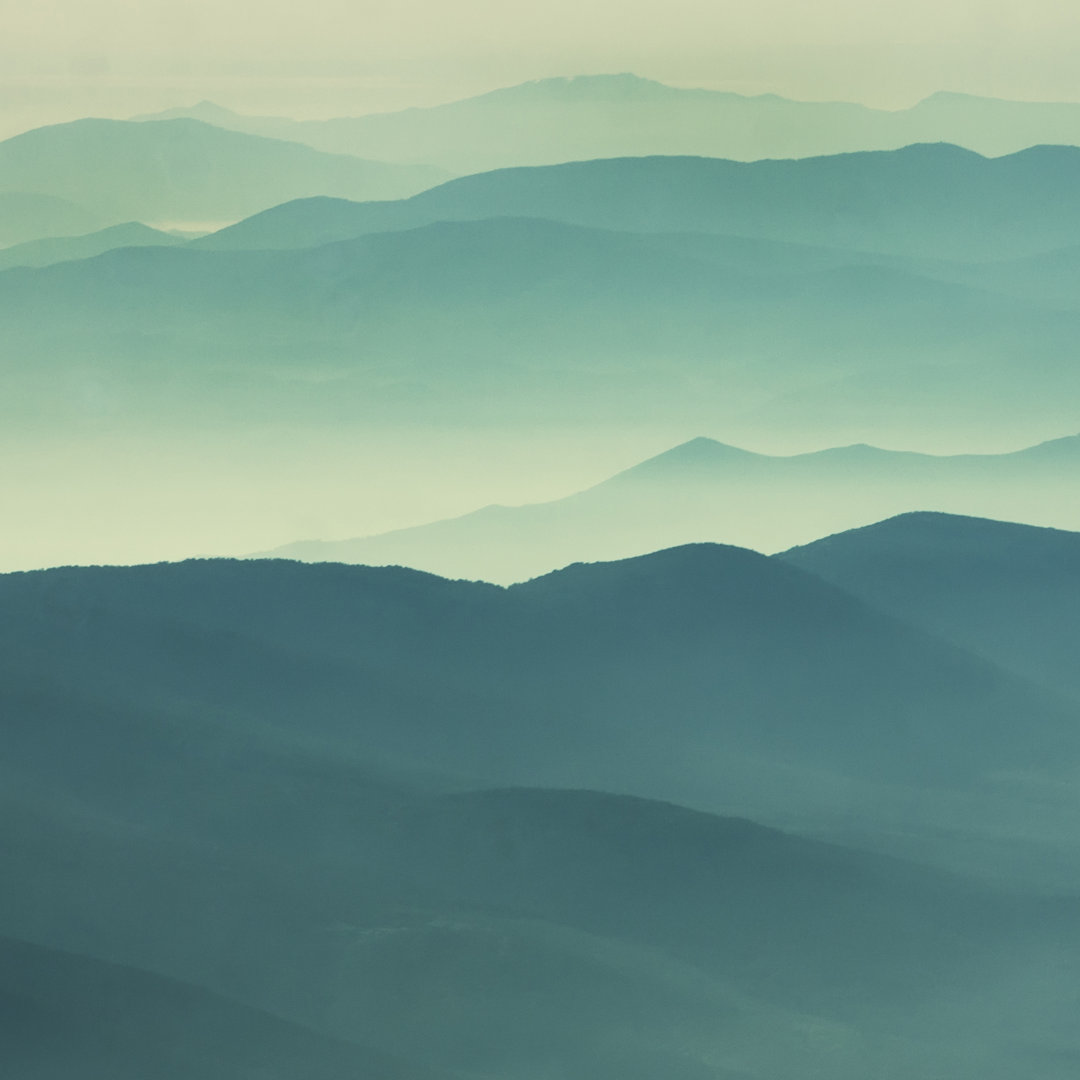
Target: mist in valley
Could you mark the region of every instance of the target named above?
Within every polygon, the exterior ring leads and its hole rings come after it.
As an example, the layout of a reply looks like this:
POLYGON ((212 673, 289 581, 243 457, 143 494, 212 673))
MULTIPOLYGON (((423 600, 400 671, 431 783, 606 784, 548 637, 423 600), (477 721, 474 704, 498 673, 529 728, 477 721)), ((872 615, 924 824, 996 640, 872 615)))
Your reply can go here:
POLYGON ((1064 53, 1076 20, 1036 6, 1021 28, 1004 9, 979 28, 958 5, 850 20, 836 3, 813 20, 780 2, 727 21, 689 1, 660 17, 474 4, 385 14, 281 8, 242 33, 238 10, 158 3, 135 16, 101 0, 54 26, 29 9, 10 22, 12 65, 0 91, 0 702, 0 1074, 18 1080, 903 1080, 1073 1080, 1080 1072, 1080 498, 1080 303, 1080 88, 1064 53))

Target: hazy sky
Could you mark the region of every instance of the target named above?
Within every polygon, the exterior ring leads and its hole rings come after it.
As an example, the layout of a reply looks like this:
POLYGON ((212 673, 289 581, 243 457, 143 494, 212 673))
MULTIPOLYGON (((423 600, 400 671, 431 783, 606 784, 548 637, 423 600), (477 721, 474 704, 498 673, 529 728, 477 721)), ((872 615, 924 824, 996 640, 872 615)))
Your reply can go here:
POLYGON ((210 96, 239 108, 285 110, 301 116, 375 110, 448 100, 498 86, 550 75, 630 71, 680 85, 700 85, 752 93, 772 90, 792 97, 848 99, 898 108, 940 88, 1031 99, 1080 100, 1080 5, 1072 0, 766 0, 647 0, 456 0, 57 0, 0 0, 0 114, 7 129, 33 118, 51 119, 90 112, 118 115, 210 96))

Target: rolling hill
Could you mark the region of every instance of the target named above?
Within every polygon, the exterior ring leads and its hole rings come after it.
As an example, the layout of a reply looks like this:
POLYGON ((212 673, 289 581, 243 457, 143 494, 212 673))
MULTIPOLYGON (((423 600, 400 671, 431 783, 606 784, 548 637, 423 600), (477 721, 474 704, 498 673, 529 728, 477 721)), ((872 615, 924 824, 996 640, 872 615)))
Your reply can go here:
MULTIPOLYGON (((435 1077, 454 1064, 471 1077, 530 1077, 545 1068, 579 1080, 664 1075, 683 1080, 797 1080, 809 1064, 850 1080, 872 1067, 891 1080, 913 1068, 942 1067, 957 1077, 998 1076, 1036 1059, 1044 1042, 1069 1047, 1068 1007, 1033 986, 1035 1021, 993 999, 985 980, 1016 979, 1049 948, 1067 963, 1077 948, 1072 905, 998 893, 962 879, 665 804, 582 791, 500 790, 409 800, 389 816, 349 816, 329 845, 324 830, 328 790, 315 786, 293 809, 299 843, 265 838, 266 859, 215 837, 193 846, 157 828, 103 828, 86 807, 60 821, 53 802, 47 822, 6 801, 0 829, 13 873, 0 904, 0 925, 77 943, 97 959, 7 940, 1 944, 0 1015, 11 1047, 62 1077, 76 1056, 105 1075, 138 1076, 155 1067, 180 1080, 243 1067, 270 1078, 302 1059, 315 1076, 435 1077), (226 987, 226 1001, 197 986, 226 987)), ((253 767, 242 760, 216 780, 224 788, 253 767)))
POLYGON ((746 160, 804 157, 867 150, 894 149, 920 142, 951 142, 991 156, 1003 155, 1038 144, 1077 144, 1080 140, 1080 107, 1074 104, 1015 102, 948 93, 938 93, 906 110, 886 111, 848 103, 791 101, 770 93, 749 97, 727 92, 677 88, 627 74, 546 79, 435 107, 327 121, 298 121, 277 117, 243 115, 205 101, 193 107, 173 109, 141 119, 195 118, 223 127, 304 143, 321 150, 390 160, 430 162, 461 174, 510 166, 547 164, 607 157, 690 154, 746 160))
POLYGON ((405 200, 367 206, 327 200, 281 206, 198 241, 198 246, 221 248, 302 247, 384 230, 411 228, 438 221, 496 217, 539 217, 576 225, 639 232, 719 234, 915 257, 974 261, 1020 257, 1080 243, 1080 147, 1037 147, 993 160, 951 145, 933 143, 886 152, 864 152, 795 160, 767 160, 748 163, 699 157, 651 157, 585 161, 546 167, 504 169, 455 179, 405 200))
POLYGON ((879 608, 1056 690, 1080 696, 1080 681, 1074 660, 1080 627, 1080 533, 941 513, 915 513, 894 518, 864 528, 829 537, 784 553, 781 558, 841 587, 879 608))
POLYGON ((16 267, 42 267, 57 263, 90 258, 108 251, 128 247, 173 246, 186 242, 183 237, 151 228, 136 222, 129 222, 80 236, 53 237, 17 244, 0 251, 0 270, 16 267))
POLYGON ((938 456, 854 446, 784 457, 753 453, 706 438, 695 439, 631 468, 590 489, 546 504, 487 507, 461 517, 370 537, 289 544, 263 554, 300 560, 407 566, 448 576, 508 583, 551 571, 568 563, 627 557, 674 545, 702 541, 723 541, 771 553, 832 532, 921 508, 1007 516, 1080 529, 1080 513, 1071 497, 1080 453, 1080 435, 1007 454, 938 456))
POLYGON ((260 725, 295 743, 297 717, 304 717, 303 740, 405 775, 440 774, 458 782, 592 787, 641 794, 823 832, 859 826, 883 838, 898 826, 935 849, 925 823, 941 813, 959 829, 987 835, 1002 825, 993 815, 969 816, 985 799, 1009 807, 1015 794, 1002 778, 1017 771, 1053 778, 1079 753, 1073 705, 875 612, 811 575, 743 549, 701 544, 622 562, 573 567, 507 590, 400 570, 291 563, 212 561, 129 569, 73 569, 3 576, 6 712, 25 719, 9 725, 10 757, 31 777, 41 771, 38 732, 74 716, 89 731, 106 722, 111 735, 86 748, 73 728, 65 787, 98 799, 130 756, 109 751, 143 739, 137 718, 145 711, 200 731, 222 719, 247 728, 260 725))
POLYGON ((1071 770, 1080 752, 1071 708, 783 563, 731 548, 704 546, 568 570, 508 591, 399 570, 218 561, 0 576, 0 702, 4 715, 0 833, 9 877, 0 899, 0 934, 96 959, 91 961, 6 943, 0 1015, 58 1055, 73 1047, 135 1073, 185 1030, 176 1080, 212 1039, 221 1068, 273 1069, 309 1053, 312 1068, 389 1054, 403 1077, 442 1067, 479 1077, 637 1078, 799 1080, 809 1067, 844 1080, 941 1072, 961 1080, 1007 1080, 1025 1066, 1064 1080, 1077 1057, 1067 971, 1079 955, 1075 903, 1038 897, 1046 878, 1016 871, 1028 831, 1038 838, 1037 865, 1066 879, 1075 861, 1075 808, 1038 788, 1071 770), (894 829, 923 855, 1012 876, 1008 893, 940 871, 642 797, 663 793, 712 807, 757 807, 808 831, 861 827, 864 846, 895 847, 894 829), (1054 955, 1064 985, 1038 981, 1046 956, 1054 955), (96 1034, 70 1022, 82 1008, 95 1010, 96 1034), (140 1016, 140 1028, 117 1027, 116 1015, 140 1016))
POLYGON ((782 415, 798 394, 828 395, 835 413, 852 396, 845 383, 888 389, 863 411, 868 424, 884 415, 911 426, 910 395, 928 396, 957 429, 996 415, 1005 424, 1069 424, 1078 369, 1067 361, 1078 338, 1077 312, 1049 311, 1031 302, 928 276, 917 267, 798 249, 792 271, 788 247, 750 244, 718 237, 630 234, 533 219, 491 219, 438 224, 299 250, 221 251, 193 247, 112 251, 94 260, 0 274, 0 330, 23 361, 7 372, 3 407, 9 423, 94 421, 93 401, 108 402, 112 422, 176 424, 198 414, 207 422, 483 424, 544 426, 653 423, 674 426, 745 422, 767 429, 780 416, 788 430, 802 429, 782 415))

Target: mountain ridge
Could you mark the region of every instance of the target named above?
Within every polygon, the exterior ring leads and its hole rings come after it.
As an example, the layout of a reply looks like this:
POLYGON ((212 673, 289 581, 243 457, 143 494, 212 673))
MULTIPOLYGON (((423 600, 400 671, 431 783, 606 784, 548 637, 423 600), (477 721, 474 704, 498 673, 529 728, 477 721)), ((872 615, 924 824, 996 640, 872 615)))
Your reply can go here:
POLYGON ((856 445, 782 456, 755 453, 699 437, 630 467, 589 488, 546 503, 485 507, 460 517, 381 534, 338 541, 302 541, 259 554, 314 561, 401 562, 460 576, 510 583, 580 559, 630 555, 695 540, 755 538, 756 542, 742 545, 775 551, 786 549, 781 537, 794 531, 808 532, 807 542, 878 518, 890 504, 904 511, 932 501, 944 506, 1013 506, 1019 512, 1060 514, 1063 527, 1080 518, 1045 496, 1047 488, 1066 493, 1073 482, 1068 467, 1080 449, 1080 436, 1069 436, 1007 453, 934 455, 856 445), (876 491, 872 498, 862 494, 859 509, 852 510, 852 498, 869 483, 876 491), (798 499, 817 503, 804 509, 798 499), (842 527, 829 530, 830 520, 842 527))
POLYGON ((500 216, 545 218, 570 224, 649 233, 708 233, 838 248, 850 251, 972 261, 1040 253, 1080 242, 1076 194, 1069 177, 1080 176, 1080 147, 1031 148, 998 159, 946 144, 926 144, 889 151, 864 151, 794 160, 737 161, 697 156, 619 157, 546 166, 505 168, 454 179, 405 200, 363 205, 344 201, 280 206, 196 242, 203 247, 304 245, 445 220, 467 220, 500 216), (997 220, 999 234, 985 235, 988 220, 997 220), (1031 194, 1041 198, 1037 209, 1032 209, 1031 194), (1016 218, 1002 228, 1006 212, 1016 218))
POLYGON ((431 106, 314 121, 210 111, 204 105, 147 116, 199 113, 240 129, 283 135, 322 149, 395 159, 411 154, 464 174, 507 166, 549 164, 576 159, 657 153, 694 153, 745 160, 804 157, 869 149, 888 149, 919 142, 960 142, 996 157, 1037 143, 1080 142, 1080 106, 1072 103, 1018 102, 957 94, 933 94, 908 108, 880 109, 852 102, 793 100, 773 93, 743 94, 723 90, 675 87, 626 72, 541 79, 488 91, 477 96, 431 106))
POLYGON ((383 198, 412 194, 445 178, 446 173, 415 166, 402 166, 343 155, 329 155, 303 145, 224 129, 198 120, 182 118, 145 123, 91 118, 31 130, 0 142, 0 192, 27 190, 84 204, 110 225, 136 219, 147 223, 233 221, 296 196, 323 194, 383 198))
POLYGON ((960 515, 927 512, 901 515, 855 531, 831 536, 775 556, 812 572, 876 606, 1046 686, 1080 699, 1080 679, 1074 674, 1073 652, 1080 625, 1075 613, 1080 595, 1080 532, 960 515))

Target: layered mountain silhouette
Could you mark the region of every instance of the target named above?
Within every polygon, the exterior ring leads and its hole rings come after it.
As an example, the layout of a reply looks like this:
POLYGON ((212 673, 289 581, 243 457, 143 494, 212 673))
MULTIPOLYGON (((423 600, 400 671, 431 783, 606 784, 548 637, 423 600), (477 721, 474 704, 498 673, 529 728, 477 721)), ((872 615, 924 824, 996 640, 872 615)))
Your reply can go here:
POLYGON ((540 217, 577 225, 644 232, 702 232, 920 257, 966 260, 1018 257, 1080 243, 1080 202, 1075 193, 1080 170, 1080 148, 1043 146, 993 160, 949 144, 916 145, 889 152, 866 152, 796 160, 735 161, 697 157, 658 157, 584 161, 549 167, 505 169, 459 178, 403 201, 361 206, 327 200, 279 207, 199 241, 202 247, 299 247, 391 229, 410 228, 438 221, 508 216, 540 217))
POLYGON ((241 536, 267 514, 278 537, 332 531, 323 522, 403 521, 413 490, 465 507, 486 487, 551 492, 554 474, 602 476, 625 446, 633 459, 702 430, 751 446, 832 446, 783 457, 693 438, 563 500, 502 507, 358 540, 290 545, 272 556, 0 573, 0 1073, 26 1080, 861 1080, 1074 1080, 1080 1071, 1080 687, 1073 654, 1080 627, 1080 518, 1074 499, 1080 435, 1010 453, 933 455, 868 446, 1023 446, 1076 428, 1080 326, 1080 146, 1080 124, 1080 108, 937 95, 903 112, 676 89, 630 75, 535 82, 433 109, 315 123, 242 116, 209 104, 134 121, 80 120, 0 142, 0 419, 13 559, 86 558, 125 535, 136 554, 170 530, 168 551, 199 550, 190 537, 241 536))
POLYGON ((57 263, 91 258, 104 252, 127 247, 174 246, 186 242, 184 237, 148 227, 137 222, 128 222, 81 236, 55 237, 25 242, 0 250, 0 270, 15 267, 41 267, 57 263))
MULTIPOLYGON (((2 945, 6 1046, 58 1078, 82 1055, 82 1066, 125 1077, 154 1066, 182 1080, 242 1066, 288 1076, 306 1054, 312 1075, 442 1076, 424 1061, 459 1065, 469 1076, 528 1076, 545 1067, 573 1077, 648 1077, 658 1070, 681 1080, 727 1080, 742 1076, 795 1080, 810 1062, 851 1080, 879 1061, 894 1071, 932 1064, 966 1079, 1033 1058, 1023 1040, 1052 1038, 1066 1011, 1041 992, 1038 1023, 1007 1014, 972 984, 1006 960, 1016 977, 1048 947, 1066 959, 1076 947, 1070 905, 1007 896, 950 876, 663 804, 590 792, 507 790, 401 800, 391 816, 335 815, 335 790, 315 785, 289 808, 295 840, 264 832, 261 857, 215 836, 180 844, 166 829, 105 827, 88 806, 48 823, 6 803, 2 833, 13 873, 0 906, 0 922, 67 939, 111 958, 106 963, 9 941, 2 945), (958 992, 977 1005, 978 1019, 950 1009, 947 997, 958 992), (224 985, 246 1008, 195 987, 224 985), (324 822, 337 818, 339 830, 328 839, 324 822)), ((286 802, 285 774, 267 772, 270 811, 286 802)), ((215 781, 224 788, 253 770, 243 755, 215 781)), ((190 761, 175 763, 199 800, 204 776, 190 761)), ((223 827, 245 804, 234 795, 220 806, 217 824, 223 827)), ((244 751, 258 751, 258 733, 231 729, 244 751)), ((143 793, 126 806, 139 817, 154 800, 143 793)))
POLYGON ((171 421, 177 415, 232 421, 256 416, 289 423, 364 418, 379 422, 582 424, 636 422, 646 409, 658 424, 781 423, 791 430, 821 422, 815 414, 790 422, 801 395, 828 397, 834 414, 859 394, 874 396, 865 419, 910 428, 913 396, 959 426, 997 416, 1010 424, 1072 424, 1076 371, 1059 360, 1077 338, 1077 315, 930 275, 916 267, 799 248, 797 271, 788 262, 789 247, 704 236, 632 234, 534 219, 493 218, 438 224, 299 250, 221 251, 200 248, 113 251, 93 260, 0 275, 0 329, 30 363, 4 400, 8 414, 74 420, 88 369, 115 413, 171 421))
MULTIPOLYGON (((1075 904, 1032 895, 1043 880, 1013 878, 1010 890, 642 796, 666 794, 704 805, 767 809, 810 830, 846 822, 888 848, 892 829, 921 838, 923 855, 952 840, 972 857, 993 836, 982 871, 1012 865, 1038 822, 1039 787, 1076 767, 1075 709, 937 639, 908 628, 796 568, 737 549, 700 545, 619 563, 579 566, 507 591, 400 570, 221 560, 145 567, 68 569, 0 577, 3 740, 1 834, 8 874, 0 903, 4 1022, 61 1077, 73 1048, 109 1076, 159 1067, 179 1080, 242 1067, 284 1077, 307 1054, 312 1074, 421 1077, 441 1069, 467 1076, 672 1077, 682 1080, 798 1080, 811 1067, 846 1080, 938 1070, 965 1080, 1008 1078, 1033 1061, 1056 1080, 1076 1064, 1074 1014, 1064 987, 1038 977, 1047 954, 1069 966, 1079 947, 1075 904)), ((1054 871, 1068 872, 1069 809, 1063 802, 1047 810, 1054 871)))
MULTIPOLYGON (((88 119, 33 130, 0 142, 0 193, 26 192, 71 201, 93 213, 102 225, 137 220, 150 223, 220 223, 233 221, 286 200, 304 196, 327 195, 364 199, 395 198, 414 193, 443 179, 446 174, 421 166, 403 166, 321 153, 306 146, 224 130, 190 119, 144 124, 125 121, 88 119)), ((89 231, 95 224, 22 234, 19 240, 89 231)))
MULTIPOLYGON (((294 734, 300 716, 305 740, 332 744, 395 774, 439 774, 473 782, 568 785, 626 791, 823 830, 849 828, 856 813, 867 828, 889 830, 916 788, 1011 798, 993 779, 998 770, 1056 774, 1076 753, 1075 706, 875 612, 816 577, 743 549, 700 544, 623 562, 580 565, 511 589, 449 581, 411 571, 282 562, 196 562, 150 568, 52 571, 4 577, 7 712, 26 717, 11 733, 29 740, 24 772, 38 771, 34 733, 63 723, 118 731, 81 749, 76 727, 67 764, 66 790, 80 796, 90 761, 109 771, 132 759, 149 770, 150 751, 138 752, 141 713, 175 712, 174 722, 212 733, 218 716, 294 734)), ((922 814, 953 813, 928 796, 922 814)), ((117 784, 107 771, 99 785, 106 793, 117 784)), ((964 825, 993 832, 999 822, 964 825)))
POLYGON ((780 557, 840 586, 876 606, 991 659, 998 664, 1059 690, 1080 696, 1080 680, 1075 659, 1080 622, 1080 533, 939 513, 908 514, 790 550, 780 557))
POLYGON ((937 93, 907 110, 885 111, 847 103, 794 101, 770 94, 749 97, 727 92, 676 88, 628 74, 547 79, 511 87, 445 105, 361 117, 314 121, 243 115, 206 101, 191 108, 177 108, 142 119, 194 118, 222 127, 305 143, 320 150, 393 160, 434 163, 461 174, 508 166, 545 164, 606 157, 691 154, 746 160, 804 157, 875 149, 893 149, 919 142, 951 142, 995 157, 1039 144, 1077 144, 1080 140, 1080 107, 1074 104, 1015 102, 951 93, 937 93))
POLYGON ((918 508, 1000 515, 1080 528, 1080 512, 1071 499, 1080 452, 1080 437, 1073 436, 1008 454, 936 456, 857 445, 785 457, 753 453, 706 438, 694 439, 631 468, 590 489, 553 502, 521 506, 491 506, 454 519, 364 538, 293 543, 266 554, 309 561, 402 565, 454 577, 511 583, 575 562, 620 558, 688 542, 721 540, 773 553, 797 542, 918 508))

